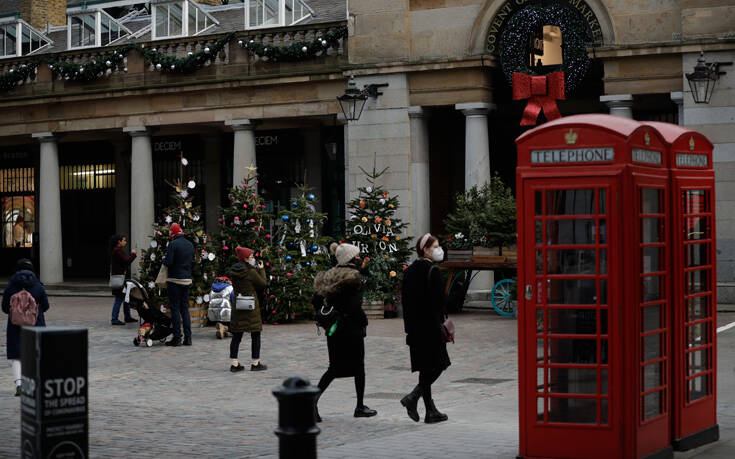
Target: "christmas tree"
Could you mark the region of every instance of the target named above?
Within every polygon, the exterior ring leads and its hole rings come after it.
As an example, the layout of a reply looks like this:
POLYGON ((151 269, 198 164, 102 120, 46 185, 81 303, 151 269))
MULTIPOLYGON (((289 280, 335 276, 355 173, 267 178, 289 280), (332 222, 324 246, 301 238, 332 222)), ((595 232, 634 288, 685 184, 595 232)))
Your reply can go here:
MULTIPOLYGON (((172 223, 179 223, 187 239, 194 245, 195 251, 194 268, 192 274, 192 284, 189 291, 190 302, 200 305, 208 302, 210 287, 215 275, 216 257, 211 243, 203 229, 203 221, 199 206, 194 206, 189 192, 197 186, 193 179, 185 183, 182 179, 173 184, 169 184, 173 191, 172 196, 173 204, 165 209, 158 222, 153 225, 153 238, 148 249, 144 250, 141 256, 139 275, 140 282, 146 290, 153 306, 158 307, 167 302, 165 291, 155 285, 155 280, 166 255, 166 248, 171 239, 169 235, 169 228, 172 223)), ((182 169, 181 176, 183 176, 183 167, 187 164, 186 159, 182 157, 182 169)))
POLYGON ((348 204, 351 215, 346 224, 346 241, 360 247, 362 256, 369 258, 365 280, 364 299, 370 301, 382 301, 393 305, 397 304, 401 274, 410 255, 410 238, 403 238, 403 232, 406 226, 395 214, 399 206, 399 199, 391 194, 376 182, 388 169, 388 167, 377 173, 374 165, 372 172, 368 172, 361 168, 367 179, 368 186, 358 188, 358 196, 348 204))
POLYGON ((269 262, 269 255, 271 243, 271 235, 269 231, 272 219, 271 214, 267 212, 262 199, 257 193, 257 176, 255 168, 251 166, 247 177, 241 185, 232 189, 228 196, 231 206, 220 209, 222 215, 218 220, 221 226, 221 233, 217 236, 219 252, 219 273, 224 274, 228 268, 236 264, 238 260, 234 249, 238 246, 251 248, 255 253, 256 259, 262 259, 264 264, 269 262))
POLYGON ((326 218, 325 214, 317 212, 314 205, 318 200, 306 186, 301 186, 296 198, 292 200, 289 208, 279 212, 277 221, 279 225, 273 237, 274 244, 268 286, 266 290, 266 298, 262 312, 264 321, 274 323, 291 320, 297 317, 311 318, 313 314, 311 299, 313 292, 313 281, 317 273, 328 268, 329 260, 328 245, 331 239, 321 236, 321 231, 326 218))

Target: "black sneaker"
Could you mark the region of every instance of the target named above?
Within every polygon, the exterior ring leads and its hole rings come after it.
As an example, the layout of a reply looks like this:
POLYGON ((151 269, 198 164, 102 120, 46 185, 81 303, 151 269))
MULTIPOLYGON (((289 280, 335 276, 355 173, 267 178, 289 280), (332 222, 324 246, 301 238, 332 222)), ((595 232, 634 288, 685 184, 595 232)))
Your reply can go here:
POLYGON ((183 343, 184 346, 190 346, 192 345, 192 341, 191 338, 184 338, 183 343))
POLYGON ((359 407, 355 409, 354 413, 354 417, 371 417, 377 415, 377 411, 371 409, 364 405, 361 407, 359 407))
POLYGON ((250 371, 263 371, 268 369, 267 365, 260 363, 257 365, 255 365, 251 364, 250 371))
POLYGON ((111 325, 125 325, 125 323, 117 319, 111 321, 111 325))
POLYGON ((135 319, 131 317, 127 317, 129 318, 125 318, 124 322, 127 323, 134 323, 138 322, 138 319, 135 319))
POLYGON ((230 371, 234 373, 244 371, 245 368, 244 365, 240 364, 236 365, 238 366, 231 365, 230 370, 230 371))
POLYGON ((16 397, 21 396, 22 392, 21 386, 19 384, 17 387, 16 385, 16 390, 15 395, 16 397))
POLYGON ((180 338, 176 337, 174 337, 169 341, 165 342, 165 345, 168 346, 175 347, 180 345, 181 343, 181 342, 180 338))

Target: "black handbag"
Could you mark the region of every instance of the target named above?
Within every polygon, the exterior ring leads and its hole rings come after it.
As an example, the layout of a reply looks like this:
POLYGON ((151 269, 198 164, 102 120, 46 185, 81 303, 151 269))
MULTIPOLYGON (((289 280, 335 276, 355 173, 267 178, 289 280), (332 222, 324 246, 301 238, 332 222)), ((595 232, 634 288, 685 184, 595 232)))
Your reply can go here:
POLYGON ((339 317, 339 313, 335 307, 324 304, 316 310, 316 322, 318 326, 322 328, 326 331, 329 331, 331 328, 337 321, 339 317))

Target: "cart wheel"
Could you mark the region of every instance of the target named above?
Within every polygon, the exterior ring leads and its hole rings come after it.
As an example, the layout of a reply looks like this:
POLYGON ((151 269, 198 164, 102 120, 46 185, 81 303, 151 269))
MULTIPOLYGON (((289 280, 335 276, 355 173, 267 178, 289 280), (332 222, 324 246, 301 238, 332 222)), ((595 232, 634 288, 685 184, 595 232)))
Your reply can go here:
POLYGON ((493 307, 499 315, 509 317, 514 317, 516 313, 513 306, 511 292, 516 282, 511 279, 503 279, 495 284, 491 292, 490 298, 493 307))
POLYGON ((152 347, 153 343, 153 340, 151 339, 147 339, 146 342, 146 346, 148 347, 152 347))
POLYGON ((133 340, 134 347, 135 345, 136 347, 140 345, 140 342, 138 337, 135 337, 133 340))

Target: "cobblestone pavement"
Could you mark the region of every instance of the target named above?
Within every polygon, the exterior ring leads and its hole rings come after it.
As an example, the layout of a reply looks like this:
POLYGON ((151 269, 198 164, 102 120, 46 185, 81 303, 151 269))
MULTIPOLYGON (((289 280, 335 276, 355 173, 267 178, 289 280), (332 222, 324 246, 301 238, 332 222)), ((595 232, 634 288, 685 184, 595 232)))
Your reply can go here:
MULTIPOLYGON (((192 347, 168 348, 157 343, 151 348, 134 348, 135 324, 119 327, 108 326, 112 299, 56 297, 52 299, 52 308, 47 315, 48 324, 89 328, 90 457, 178 458, 183 457, 277 457, 277 439, 273 432, 277 422, 277 405, 271 391, 290 375, 304 375, 315 384, 327 365, 326 342, 311 323, 264 326, 262 360, 270 366, 267 372, 230 374, 229 369, 229 339, 216 340, 213 328, 194 329, 192 347)), ((369 419, 353 418, 354 387, 351 379, 337 379, 320 400, 320 412, 324 420, 318 440, 320 457, 329 458, 496 458, 514 458, 518 452, 516 322, 482 310, 454 316, 458 331, 457 343, 449 346, 452 365, 435 384, 434 397, 438 407, 449 415, 449 421, 438 425, 415 424, 408 419, 398 401, 416 382, 416 376, 410 372, 401 319, 371 321, 366 342, 366 404, 378 411, 378 416, 369 419)), ((18 457, 19 444, 19 399, 12 395, 12 375, 5 361, 5 332, 0 338, 0 457, 18 457)), ((732 436, 733 416, 722 418, 723 436, 732 436)), ((240 349, 243 362, 249 361, 249 339, 244 339, 240 349)), ((721 403, 721 411, 733 408, 734 396, 721 403)), ((728 375, 732 376, 735 357, 728 357, 728 375)), ((732 314, 720 321, 725 323, 735 320, 732 314)), ((729 337, 730 349, 735 340, 729 337)))

